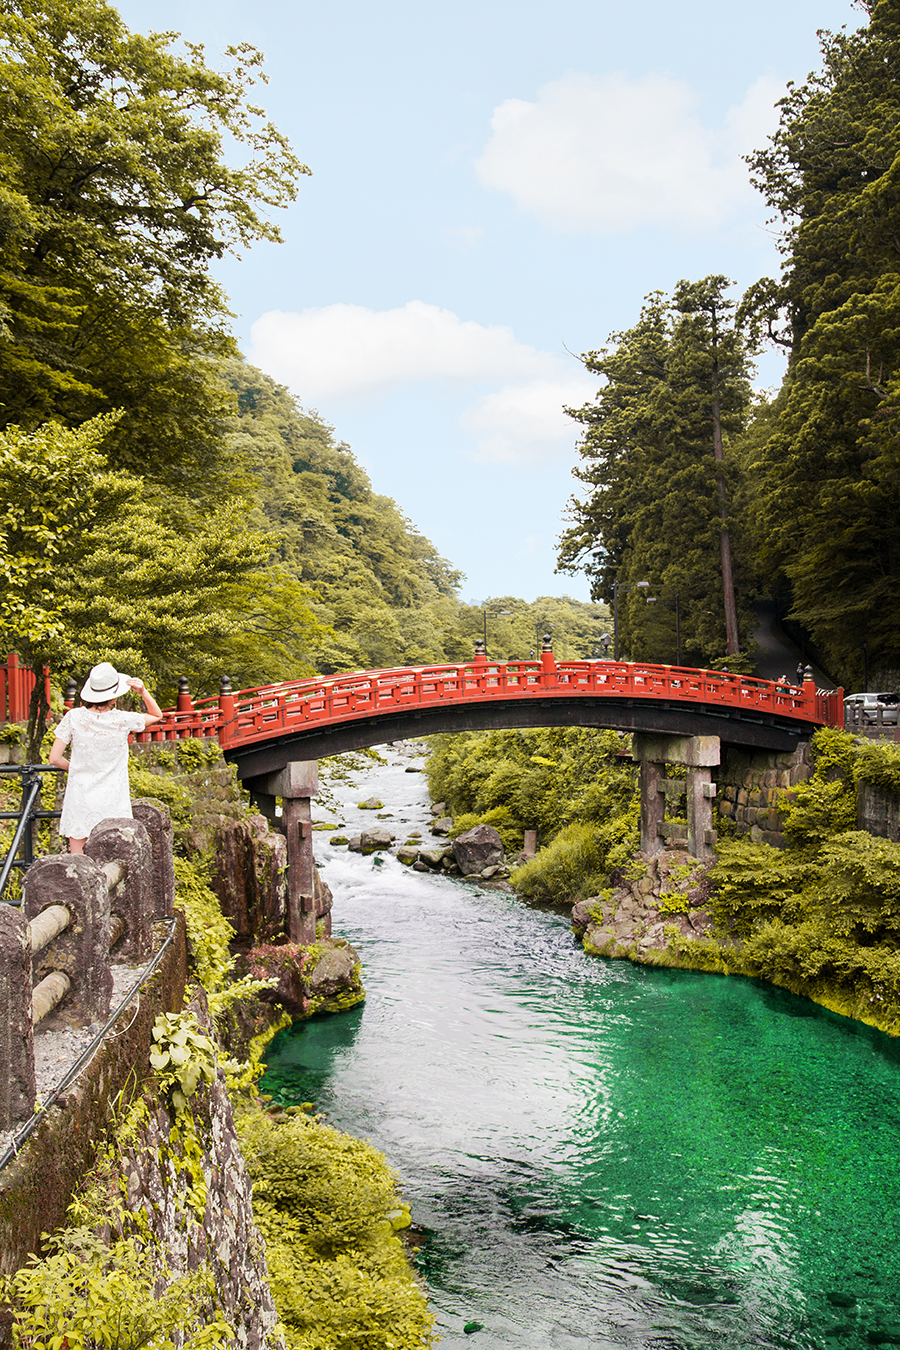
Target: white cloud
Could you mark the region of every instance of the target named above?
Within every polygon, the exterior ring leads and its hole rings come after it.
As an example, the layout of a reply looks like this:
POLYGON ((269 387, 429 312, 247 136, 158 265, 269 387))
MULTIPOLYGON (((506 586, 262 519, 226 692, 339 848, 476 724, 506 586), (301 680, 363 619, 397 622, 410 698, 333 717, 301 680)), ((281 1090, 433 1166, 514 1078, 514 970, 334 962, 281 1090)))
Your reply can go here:
POLYGON ((479 458, 498 463, 536 463, 560 456, 571 457, 577 433, 576 424, 563 411, 564 406, 580 406, 596 393, 597 383, 586 376, 573 375, 567 378, 533 381, 526 384, 508 385, 481 398, 462 415, 461 424, 477 441, 479 458))
POLYGON ((597 77, 574 73, 542 86, 535 102, 509 98, 493 111, 492 134, 475 168, 483 185, 509 194, 522 211, 561 231, 619 234, 650 223, 685 229, 704 229, 721 225, 753 196, 741 155, 762 142, 778 122, 774 104, 784 87, 766 76, 752 84, 741 103, 729 110, 721 127, 709 128, 699 119, 697 96, 686 83, 657 74, 635 79, 621 73, 597 77))
POLYGON ((517 341, 511 329, 461 319, 453 312, 415 300, 402 307, 381 311, 343 303, 296 313, 266 312, 252 327, 250 360, 290 387, 305 404, 313 406, 428 381, 442 381, 471 391, 472 401, 459 418, 462 446, 469 439, 475 458, 505 464, 538 464, 572 453, 577 427, 562 411, 563 404, 578 405, 593 395, 597 384, 571 362, 517 341))
POLYGON ((512 329, 464 321, 450 311, 415 300, 402 307, 380 311, 346 303, 292 313, 273 311, 263 315, 252 325, 250 359, 275 378, 291 386, 305 402, 313 404, 324 398, 353 396, 422 380, 487 381, 534 378, 553 374, 557 358, 516 341, 512 329))

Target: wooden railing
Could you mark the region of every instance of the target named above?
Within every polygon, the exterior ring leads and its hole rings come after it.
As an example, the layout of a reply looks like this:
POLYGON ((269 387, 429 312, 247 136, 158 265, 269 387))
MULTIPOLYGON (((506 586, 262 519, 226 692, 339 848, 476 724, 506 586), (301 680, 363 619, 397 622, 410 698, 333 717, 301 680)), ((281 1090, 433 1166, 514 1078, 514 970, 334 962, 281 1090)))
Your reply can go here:
POLYGON ((628 662, 578 661, 557 664, 551 651, 545 651, 539 661, 498 663, 483 659, 465 663, 369 671, 330 677, 317 677, 233 692, 225 679, 219 696, 194 703, 183 681, 176 708, 165 711, 162 722, 134 738, 142 742, 216 736, 224 747, 233 748, 258 744, 299 730, 335 725, 410 708, 427 708, 510 699, 565 698, 644 700, 777 716, 808 725, 843 725, 843 691, 819 692, 811 679, 797 686, 715 671, 628 662))
MULTIPOLYGON (((28 719, 31 695, 35 684, 35 678, 32 671, 21 665, 17 654, 11 652, 7 657, 5 663, 0 664, 0 722, 18 722, 28 719)), ((50 694, 49 667, 44 666, 43 673, 47 702, 49 707, 50 694)))

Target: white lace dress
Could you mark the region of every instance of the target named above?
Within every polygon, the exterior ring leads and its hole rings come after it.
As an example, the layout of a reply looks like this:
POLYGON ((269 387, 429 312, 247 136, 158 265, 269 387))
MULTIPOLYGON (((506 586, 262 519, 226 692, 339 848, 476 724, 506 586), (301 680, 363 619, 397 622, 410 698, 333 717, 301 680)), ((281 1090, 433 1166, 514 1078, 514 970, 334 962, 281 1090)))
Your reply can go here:
POLYGON ((101 712, 84 707, 68 710, 53 735, 68 745, 71 741, 70 762, 59 829, 60 834, 72 838, 86 838, 94 826, 104 819, 114 817, 132 817, 128 772, 128 735, 145 728, 144 714, 109 709, 101 712))

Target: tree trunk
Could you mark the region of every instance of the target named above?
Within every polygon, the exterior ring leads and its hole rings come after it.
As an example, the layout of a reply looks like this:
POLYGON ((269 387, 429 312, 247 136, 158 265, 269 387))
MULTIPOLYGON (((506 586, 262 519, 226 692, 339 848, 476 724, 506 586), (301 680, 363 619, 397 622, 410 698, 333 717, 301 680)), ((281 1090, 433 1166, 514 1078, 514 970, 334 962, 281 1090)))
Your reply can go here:
POLYGON ((28 763, 41 763, 41 747, 49 720, 50 709, 46 698, 43 669, 43 662, 37 661, 31 666, 34 677, 34 686, 31 694, 27 727, 27 744, 26 757, 28 763))

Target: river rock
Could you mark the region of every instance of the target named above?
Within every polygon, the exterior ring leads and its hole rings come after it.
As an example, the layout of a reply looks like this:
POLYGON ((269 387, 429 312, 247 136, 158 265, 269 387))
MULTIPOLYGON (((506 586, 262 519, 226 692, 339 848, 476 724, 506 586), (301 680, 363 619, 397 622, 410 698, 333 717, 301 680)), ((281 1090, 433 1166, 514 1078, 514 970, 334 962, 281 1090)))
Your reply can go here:
POLYGON ((358 955, 351 946, 328 948, 320 954, 304 975, 312 998, 332 998, 340 992, 351 989, 354 984, 354 974, 358 971, 359 963, 358 955))
POLYGON ((453 822, 452 817, 446 816, 434 820, 430 828, 430 832, 435 835, 447 835, 453 829, 453 822))
POLYGON ((418 860, 433 870, 440 869, 444 857, 447 851, 445 847, 436 847, 432 848, 418 849, 418 860))
POLYGON ((418 858, 418 847, 414 846, 403 845, 397 849, 396 856, 401 863, 408 866, 414 864, 418 858))
POLYGON ((447 806, 445 802, 440 802, 438 803, 433 803, 431 807, 432 815, 437 817, 445 815, 447 811, 447 806))
POLYGON ((389 848, 395 837, 390 831, 382 827, 363 831, 360 836, 360 851, 364 854, 369 854, 377 850, 389 848))
POLYGON ((379 799, 374 796, 358 803, 358 809, 367 810, 382 810, 385 804, 379 799))
POLYGON ((503 864, 505 856, 499 833, 493 826, 479 824, 458 837, 453 844, 453 854, 462 874, 468 876, 482 873, 486 867, 503 864))
POLYGON ((420 872, 428 872, 433 870, 418 858, 412 865, 412 870, 420 872))
POLYGON ((361 843, 361 836, 359 835, 351 836, 348 842, 348 848, 349 850, 357 853, 362 852, 361 843))
POLYGON ((338 834, 330 838, 329 843, 333 846, 344 846, 348 845, 349 841, 348 837, 338 834))
POLYGON ((422 768, 418 766, 407 766, 405 769, 405 773, 419 773, 423 772, 422 768))

